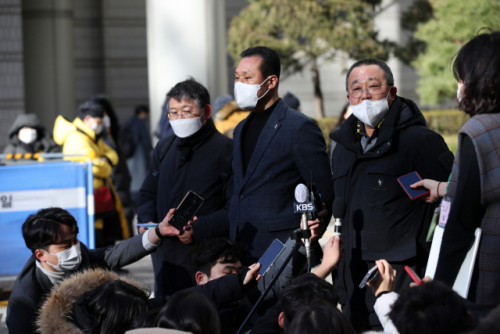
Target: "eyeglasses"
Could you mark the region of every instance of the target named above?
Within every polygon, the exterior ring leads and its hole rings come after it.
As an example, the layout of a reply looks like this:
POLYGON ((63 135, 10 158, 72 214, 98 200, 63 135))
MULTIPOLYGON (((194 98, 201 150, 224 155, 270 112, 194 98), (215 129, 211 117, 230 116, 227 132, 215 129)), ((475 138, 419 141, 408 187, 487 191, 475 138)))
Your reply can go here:
POLYGON ((375 95, 383 93, 381 87, 384 86, 388 86, 386 85, 371 85, 367 88, 369 89, 363 89, 358 87, 351 90, 349 93, 352 97, 357 98, 361 97, 363 93, 363 91, 367 91, 370 95, 375 95))
MULTIPOLYGON (((184 111, 176 112, 167 112, 167 116, 170 118, 174 119, 179 118, 180 115, 182 119, 183 118, 190 118, 192 117, 195 111, 189 110, 182 110, 184 111)), ((201 116, 199 115, 194 115, 195 116, 201 116)))

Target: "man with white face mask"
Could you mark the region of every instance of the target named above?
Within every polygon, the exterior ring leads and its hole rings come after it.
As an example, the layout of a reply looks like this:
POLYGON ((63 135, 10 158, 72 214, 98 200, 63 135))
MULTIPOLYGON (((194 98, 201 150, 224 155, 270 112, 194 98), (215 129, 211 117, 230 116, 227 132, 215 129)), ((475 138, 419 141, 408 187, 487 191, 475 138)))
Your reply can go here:
POLYGON ((249 116, 234 129, 234 190, 229 213, 231 239, 238 238, 249 247, 250 253, 246 264, 251 264, 261 257, 276 237, 284 243, 293 231, 300 226, 300 215, 295 214, 293 209, 295 188, 299 183, 309 184, 312 180, 316 185, 323 201, 326 205, 326 210, 320 209, 325 221, 317 220, 309 222, 313 241, 323 232, 331 217, 332 193, 331 174, 324 138, 317 124, 303 114, 287 106, 279 96, 278 87, 281 68, 278 54, 273 50, 266 47, 257 46, 246 50, 241 53, 242 58, 236 69, 234 91, 236 103, 244 110, 252 110, 249 116))
POLYGON ((45 153, 60 152, 61 148, 52 139, 49 133, 47 133, 38 118, 35 114, 23 114, 17 116, 9 131, 9 145, 4 150, 4 154, 22 154, 23 156, 27 153, 37 153, 41 152, 45 153))
POLYGON ((155 275, 155 296, 169 296, 180 290, 194 286, 189 270, 188 257, 189 245, 209 238, 228 235, 228 223, 227 218, 229 202, 232 191, 232 173, 231 169, 232 153, 232 140, 218 132, 211 117, 210 97, 207 89, 192 78, 175 85, 167 94, 168 115, 174 134, 159 141, 153 152, 148 172, 140 190, 140 197, 137 210, 138 220, 144 223, 162 221, 171 208, 176 208, 190 189, 205 200, 197 214, 198 218, 194 226, 185 227, 181 235, 164 239, 157 252, 152 255, 153 266, 155 275))
MULTIPOLYGON (((9 299, 6 322, 10 333, 36 333, 35 321, 39 310, 52 288, 58 285, 63 280, 72 274, 90 269, 100 268, 110 270, 120 268, 138 260, 154 251, 160 242, 160 236, 175 236, 179 233, 164 221, 159 224, 158 232, 153 229, 143 234, 138 235, 115 246, 95 249, 88 249, 77 237, 79 230, 76 220, 68 211, 60 208, 47 208, 29 216, 22 226, 23 237, 27 246, 33 253, 18 276, 9 299)), ((167 219, 173 214, 172 210, 167 217, 167 219)))
POLYGON ((376 260, 384 259, 391 263, 398 273, 395 285, 395 291, 408 286, 411 280, 409 276, 404 274, 403 266, 408 265, 423 278, 428 255, 428 246, 425 242, 434 207, 420 200, 411 200, 397 181, 399 177, 415 171, 423 178, 446 181, 452 166, 446 162, 452 154, 441 136, 427 128, 425 119, 414 102, 398 96, 391 70, 384 61, 376 59, 365 59, 357 62, 350 68, 346 76, 347 97, 352 108, 352 114, 337 131, 331 133, 330 137, 336 144, 332 154, 332 166, 335 197, 345 199, 347 206, 342 232, 345 243, 344 261, 340 263, 336 282, 344 312, 358 332, 381 326, 373 310, 375 298, 372 293, 358 287, 367 271, 374 266, 376 260))

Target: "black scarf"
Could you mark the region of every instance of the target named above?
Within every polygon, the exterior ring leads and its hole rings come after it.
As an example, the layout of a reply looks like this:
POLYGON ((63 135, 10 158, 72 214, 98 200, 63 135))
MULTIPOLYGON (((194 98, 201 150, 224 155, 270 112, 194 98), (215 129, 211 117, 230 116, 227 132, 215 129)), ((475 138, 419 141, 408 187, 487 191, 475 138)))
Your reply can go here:
POLYGON ((199 131, 188 137, 184 138, 179 138, 177 144, 177 148, 180 153, 180 166, 184 165, 185 163, 190 161, 192 157, 194 149, 198 148, 205 142, 215 133, 216 129, 213 121, 211 118, 206 121, 205 127, 204 125, 199 131))

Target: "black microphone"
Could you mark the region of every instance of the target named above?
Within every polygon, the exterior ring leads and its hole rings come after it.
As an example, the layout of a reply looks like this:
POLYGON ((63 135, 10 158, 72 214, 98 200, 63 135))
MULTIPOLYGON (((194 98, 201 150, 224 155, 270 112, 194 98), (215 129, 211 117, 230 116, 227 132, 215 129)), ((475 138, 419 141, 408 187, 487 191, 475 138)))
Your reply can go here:
POLYGON ((334 202, 332 208, 332 214, 335 219, 334 232, 334 236, 341 236, 341 231, 342 221, 344 218, 346 214, 346 203, 344 199, 342 198, 336 198, 334 202))
MULTIPOLYGON (((294 211, 298 213, 299 211, 302 215, 301 226, 302 230, 308 230, 308 221, 307 212, 312 212, 311 208, 314 209, 314 205, 307 203, 309 199, 309 191, 306 185, 302 184, 298 184, 295 189, 295 199, 296 201, 294 211), (310 205, 309 209, 308 205, 310 205), (303 209, 301 208, 303 205, 303 209)), ((309 238, 304 238, 304 244, 306 251, 307 260, 310 265, 311 252, 310 243, 309 238)))

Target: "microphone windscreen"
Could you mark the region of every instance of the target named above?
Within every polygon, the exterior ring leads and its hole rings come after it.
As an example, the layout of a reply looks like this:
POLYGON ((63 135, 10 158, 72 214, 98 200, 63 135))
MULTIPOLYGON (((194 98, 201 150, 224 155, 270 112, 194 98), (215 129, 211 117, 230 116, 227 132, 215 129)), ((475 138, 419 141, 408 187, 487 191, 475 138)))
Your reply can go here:
POLYGON ((298 202, 305 202, 308 200, 309 196, 309 194, 307 186, 303 184, 298 184, 295 189, 295 200, 298 202))
POLYGON ((332 208, 332 214, 335 219, 344 219, 344 218, 346 214, 346 203, 344 199, 342 198, 336 198, 334 202, 332 208))

